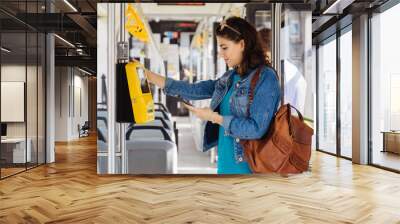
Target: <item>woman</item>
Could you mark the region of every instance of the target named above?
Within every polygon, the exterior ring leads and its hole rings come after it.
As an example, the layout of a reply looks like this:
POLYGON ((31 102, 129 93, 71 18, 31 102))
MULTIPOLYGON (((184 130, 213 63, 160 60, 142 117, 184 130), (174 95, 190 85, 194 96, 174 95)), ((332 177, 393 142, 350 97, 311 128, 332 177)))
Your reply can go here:
POLYGON ((192 84, 163 77, 152 72, 146 71, 148 80, 163 89, 167 95, 179 96, 187 100, 198 100, 211 98, 210 107, 202 108, 197 108, 186 105, 187 108, 200 118, 207 121, 204 132, 203 152, 218 145, 218 174, 243 174, 252 173, 244 157, 243 149, 240 143, 240 139, 259 139, 266 133, 279 104, 280 96, 279 82, 274 71, 266 62, 264 53, 256 29, 244 19, 237 17, 232 17, 221 22, 215 31, 218 44, 221 50, 220 55, 231 69, 218 79, 202 81, 192 84), (248 96, 251 80, 257 69, 260 69, 260 76, 253 93, 253 101, 248 111, 248 96))

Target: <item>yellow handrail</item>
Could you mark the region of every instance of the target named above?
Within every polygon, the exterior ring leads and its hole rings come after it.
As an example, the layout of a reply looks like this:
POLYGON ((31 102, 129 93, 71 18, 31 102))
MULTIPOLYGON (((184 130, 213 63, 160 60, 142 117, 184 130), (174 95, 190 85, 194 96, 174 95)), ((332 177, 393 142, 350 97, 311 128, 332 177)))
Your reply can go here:
POLYGON ((127 23, 126 21, 125 27, 130 34, 139 40, 146 43, 149 42, 149 36, 144 24, 140 17, 138 15, 134 7, 130 4, 127 5, 126 13, 127 23))

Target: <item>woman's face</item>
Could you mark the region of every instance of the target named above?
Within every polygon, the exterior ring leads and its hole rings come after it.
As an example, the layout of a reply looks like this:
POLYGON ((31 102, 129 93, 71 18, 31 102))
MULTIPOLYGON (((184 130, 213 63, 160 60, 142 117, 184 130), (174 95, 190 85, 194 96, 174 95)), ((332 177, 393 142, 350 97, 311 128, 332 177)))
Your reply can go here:
POLYGON ((244 47, 244 40, 241 40, 237 43, 223 37, 217 36, 217 42, 220 49, 219 56, 223 58, 228 66, 229 67, 234 67, 238 65, 242 62, 244 47))

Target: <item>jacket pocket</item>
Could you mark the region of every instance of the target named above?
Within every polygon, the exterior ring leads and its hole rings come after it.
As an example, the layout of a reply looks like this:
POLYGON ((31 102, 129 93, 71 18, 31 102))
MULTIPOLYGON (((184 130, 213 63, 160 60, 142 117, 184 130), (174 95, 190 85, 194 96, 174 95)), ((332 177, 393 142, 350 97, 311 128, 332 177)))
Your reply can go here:
POLYGON ((234 101, 234 105, 235 109, 238 113, 239 116, 247 116, 248 104, 249 103, 248 98, 248 89, 244 88, 239 88, 233 96, 235 97, 234 101))

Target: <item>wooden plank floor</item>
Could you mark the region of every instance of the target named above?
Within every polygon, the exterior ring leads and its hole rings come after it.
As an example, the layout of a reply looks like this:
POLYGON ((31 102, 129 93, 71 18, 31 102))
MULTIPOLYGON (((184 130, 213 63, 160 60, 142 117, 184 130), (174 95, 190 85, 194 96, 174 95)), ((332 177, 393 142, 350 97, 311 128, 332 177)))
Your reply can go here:
POLYGON ((368 166, 352 165, 350 161, 340 159, 321 153, 314 153, 312 160, 312 171, 307 173, 286 178, 274 175, 232 176, 187 175, 183 176, 97 176, 96 171, 96 142, 94 137, 67 144, 57 144, 56 163, 40 167, 7 179, 0 181, 0 223, 180 223, 386 223, 400 223, 400 175, 368 166))
POLYGON ((1 168, 1 173, 2 177, 6 177, 17 173, 23 171, 27 170, 24 168, 26 167, 21 168, 17 167, 19 168, 3 168, 5 167, 1 168))

